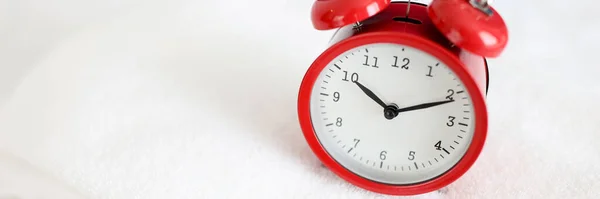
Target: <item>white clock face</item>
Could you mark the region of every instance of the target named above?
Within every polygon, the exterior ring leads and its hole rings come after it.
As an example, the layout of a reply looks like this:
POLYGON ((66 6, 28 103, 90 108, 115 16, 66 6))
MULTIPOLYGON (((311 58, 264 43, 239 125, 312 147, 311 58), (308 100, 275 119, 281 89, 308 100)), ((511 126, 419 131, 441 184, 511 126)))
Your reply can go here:
POLYGON ((356 174, 373 181, 390 184, 413 184, 433 179, 451 169, 463 156, 469 147, 473 134, 475 123, 474 112, 470 96, 460 79, 443 63, 435 57, 413 47, 385 43, 365 45, 351 50, 339 56, 326 66, 317 79, 311 94, 310 110, 313 127, 320 142, 330 156, 347 169, 356 174))

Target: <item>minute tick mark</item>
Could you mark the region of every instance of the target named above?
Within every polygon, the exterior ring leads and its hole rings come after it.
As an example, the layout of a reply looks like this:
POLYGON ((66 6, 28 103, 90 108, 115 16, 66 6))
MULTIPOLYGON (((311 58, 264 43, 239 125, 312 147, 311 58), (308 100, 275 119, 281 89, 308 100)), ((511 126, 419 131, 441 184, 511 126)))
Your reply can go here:
POLYGON ((454 141, 454 143, 459 144, 457 141, 454 141))
POLYGON ((444 148, 442 148, 444 152, 447 152, 445 153, 450 154, 449 151, 448 151, 444 148))

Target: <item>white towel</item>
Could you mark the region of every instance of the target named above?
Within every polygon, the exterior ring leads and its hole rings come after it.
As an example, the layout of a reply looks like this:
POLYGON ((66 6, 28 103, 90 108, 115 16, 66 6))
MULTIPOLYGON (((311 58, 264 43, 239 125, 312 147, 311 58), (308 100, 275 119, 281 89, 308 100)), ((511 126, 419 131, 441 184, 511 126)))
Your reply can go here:
MULTIPOLYGON (((139 0, 108 1, 40 0, 8 1, 1 14, 0 63, 0 171, 0 198, 113 198, 117 199, 212 198, 382 198, 386 196, 362 190, 342 180, 323 167, 307 146, 297 122, 296 100, 299 84, 308 66, 327 46, 332 31, 320 32, 311 27, 309 14, 312 1, 268 0, 257 1, 139 0), (45 193, 35 197, 34 192, 45 193)), ((422 195, 416 198, 600 198, 600 97, 598 57, 600 25, 597 21, 600 15, 589 2, 545 1, 504 1, 493 2, 507 22, 510 33, 509 45, 502 57, 489 60, 491 77, 489 96, 490 130, 485 148, 475 165, 461 178, 443 190, 422 195)))

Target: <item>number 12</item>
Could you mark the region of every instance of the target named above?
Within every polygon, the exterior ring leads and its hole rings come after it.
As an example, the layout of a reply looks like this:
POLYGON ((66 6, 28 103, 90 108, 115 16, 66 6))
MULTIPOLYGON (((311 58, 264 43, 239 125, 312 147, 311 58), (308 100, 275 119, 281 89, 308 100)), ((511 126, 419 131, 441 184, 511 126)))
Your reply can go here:
POLYGON ((411 61, 407 58, 403 58, 402 61, 403 62, 405 63, 401 66, 398 66, 397 64, 398 60, 398 56, 393 56, 394 58, 394 64, 391 66, 394 67, 398 68, 399 67, 403 69, 409 69, 408 65, 410 62, 411 61))

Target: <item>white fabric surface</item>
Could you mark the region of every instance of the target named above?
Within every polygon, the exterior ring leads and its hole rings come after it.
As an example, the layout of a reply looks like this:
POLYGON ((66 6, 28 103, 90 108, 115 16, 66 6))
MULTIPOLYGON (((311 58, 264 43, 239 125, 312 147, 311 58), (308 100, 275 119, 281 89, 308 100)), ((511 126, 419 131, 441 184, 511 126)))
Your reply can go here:
MULTIPOLYGON (((356 188, 341 180, 322 166, 306 145, 296 119, 296 96, 303 74, 314 58, 325 49, 332 33, 313 30, 308 18, 312 0, 213 1, 191 0, 0 0, 0 147, 0 198, 110 198, 121 199, 144 198, 377 198, 387 197, 356 188)), ((600 14, 595 1, 529 1, 503 0, 492 4, 501 12, 510 29, 510 42, 502 57, 489 60, 491 76, 489 96, 490 130, 486 146, 480 158, 468 173, 442 191, 423 195, 415 198, 600 198, 600 98, 598 53, 600 49, 600 14)))

